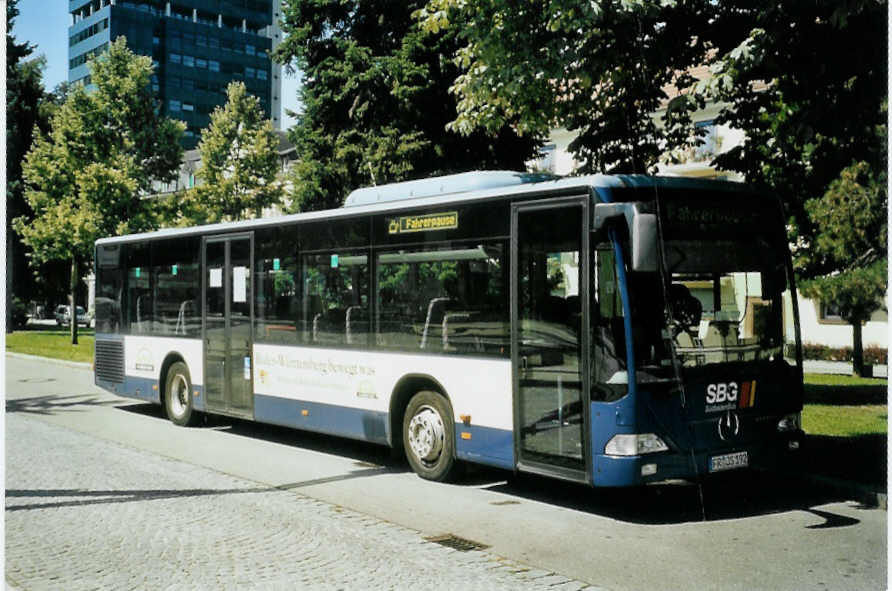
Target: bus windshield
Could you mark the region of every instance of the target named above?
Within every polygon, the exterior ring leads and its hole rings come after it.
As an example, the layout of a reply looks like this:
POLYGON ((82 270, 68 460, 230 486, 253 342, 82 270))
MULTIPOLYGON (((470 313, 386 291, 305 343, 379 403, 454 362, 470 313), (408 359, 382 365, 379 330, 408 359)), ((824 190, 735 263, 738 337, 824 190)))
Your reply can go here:
POLYGON ((631 273, 629 280, 634 332, 636 365, 645 372, 641 377, 646 380, 648 375, 662 375, 671 367, 673 357, 682 368, 700 367, 714 364, 738 362, 772 362, 784 359, 785 343, 794 343, 791 296, 784 246, 770 236, 750 234, 743 236, 731 236, 721 240, 714 237, 699 239, 681 235, 669 236, 663 243, 663 273, 631 273))
POLYGON ((681 365, 687 367, 738 361, 774 361, 783 358, 785 338, 784 329, 784 294, 788 286, 784 256, 767 239, 761 237, 747 241, 727 240, 723 241, 673 240, 665 242, 664 248, 667 271, 671 279, 665 293, 663 331, 669 338, 681 365))

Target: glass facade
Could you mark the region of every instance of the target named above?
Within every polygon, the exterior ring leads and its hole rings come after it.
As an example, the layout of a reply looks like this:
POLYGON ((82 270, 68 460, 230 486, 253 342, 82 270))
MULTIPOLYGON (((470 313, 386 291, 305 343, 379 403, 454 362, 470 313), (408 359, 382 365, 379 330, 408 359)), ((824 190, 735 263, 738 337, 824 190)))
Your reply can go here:
POLYGON ((69 29, 69 82, 89 83, 88 60, 106 49, 108 43, 121 36, 126 37, 129 47, 136 53, 152 57, 155 70, 151 83, 165 114, 187 124, 183 147, 190 149, 196 146, 202 129, 208 127, 211 111, 225 104, 227 84, 235 80, 244 82, 249 92, 260 99, 261 106, 273 122, 274 128, 279 128, 279 98, 280 78, 269 57, 274 42, 271 38, 274 0, 181 0, 168 2, 157 0, 97 0, 70 0, 69 7, 73 23, 69 29))

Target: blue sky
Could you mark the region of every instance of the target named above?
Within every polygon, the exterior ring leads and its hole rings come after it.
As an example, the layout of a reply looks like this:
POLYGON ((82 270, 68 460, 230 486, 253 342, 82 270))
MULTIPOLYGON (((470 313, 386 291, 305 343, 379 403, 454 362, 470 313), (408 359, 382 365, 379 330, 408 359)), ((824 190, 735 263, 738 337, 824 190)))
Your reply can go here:
MULTIPOLYGON (((70 19, 67 0, 20 0, 18 4, 19 14, 13 25, 12 33, 18 42, 26 41, 35 46, 34 55, 45 55, 47 62, 44 74, 44 86, 50 91, 61 82, 67 80, 68 72, 68 30, 70 19)), ((299 84, 296 74, 290 75, 283 71, 283 82, 282 97, 283 111, 281 115, 284 129, 292 125, 294 121, 285 115, 284 109, 298 110, 297 91, 299 84)))

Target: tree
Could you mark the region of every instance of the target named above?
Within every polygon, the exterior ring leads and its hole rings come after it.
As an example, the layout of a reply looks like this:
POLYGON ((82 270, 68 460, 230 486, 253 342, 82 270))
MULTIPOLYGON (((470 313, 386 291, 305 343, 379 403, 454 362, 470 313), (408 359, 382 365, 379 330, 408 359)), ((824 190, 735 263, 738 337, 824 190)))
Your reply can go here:
POLYGON ((180 201, 177 224, 194 224, 243 219, 250 216, 261 217, 263 208, 282 204, 284 189, 279 179, 278 138, 268 118, 265 118, 258 98, 248 94, 243 82, 231 82, 227 89, 227 102, 223 108, 216 108, 212 114, 209 127, 203 130, 198 148, 201 155, 201 162, 195 174, 203 183, 185 193, 180 201))
POLYGON ((28 272, 26 254, 20 238, 13 230, 11 219, 30 214, 30 210, 24 198, 22 176, 22 161, 32 141, 35 127, 45 131, 48 126, 48 119, 42 106, 48 99, 42 83, 42 71, 46 61, 42 57, 28 59, 33 52, 33 47, 26 43, 17 43, 12 33, 14 21, 18 15, 17 0, 7 2, 6 69, 6 136, 7 174, 6 197, 7 214, 6 223, 6 278, 7 316, 6 321, 7 331, 12 329, 11 316, 13 297, 29 298, 33 291, 33 281, 28 272))
POLYGON ((859 162, 845 169, 821 198, 809 200, 805 206, 811 221, 818 231, 814 249, 822 268, 834 269, 831 274, 806 281, 802 287, 803 293, 824 303, 831 303, 838 308, 843 319, 853 326, 853 372, 859 376, 863 375, 862 323, 868 320, 873 312, 881 308, 887 285, 887 217, 888 206, 886 174, 874 175, 870 166, 865 162, 859 162))
MULTIPOLYGON (((70 261, 70 304, 74 312, 76 290, 81 274, 89 265, 95 240, 102 237, 148 230, 157 226, 157 217, 152 201, 143 198, 149 191, 153 180, 168 181, 173 179, 183 153, 179 141, 185 126, 160 115, 150 87, 151 58, 134 55, 126 46, 126 39, 120 38, 111 44, 108 51, 91 62, 90 69, 94 89, 90 92, 80 85, 70 90, 63 104, 54 111, 49 134, 39 133, 24 162, 25 197, 34 215, 33 219, 23 216, 14 221, 15 228, 32 252, 31 264, 37 265, 56 260, 70 261)), ((71 322, 72 343, 77 344, 77 322, 71 322)))
POLYGON ((805 209, 806 201, 825 194, 844 169, 857 162, 866 162, 875 172, 886 167, 885 137, 877 138, 877 128, 886 122, 886 87, 887 7, 885 1, 867 0, 800 2, 743 2, 726 0, 715 4, 716 15, 708 32, 715 54, 711 65, 713 77, 697 89, 704 98, 726 104, 717 121, 745 131, 746 141, 715 159, 720 168, 741 172, 749 183, 766 187, 783 196, 789 216, 796 271, 806 278, 830 273, 812 248, 818 231, 805 209))
POLYGON ((456 116, 456 104, 448 90, 459 72, 450 59, 459 44, 453 32, 428 33, 420 29, 410 16, 422 2, 395 3, 384 0, 292 0, 284 7, 284 39, 275 56, 283 63, 296 65, 305 77, 299 95, 304 108, 289 136, 297 148, 298 162, 293 169, 293 208, 300 211, 340 206, 348 192, 358 187, 483 168, 523 169, 525 161, 533 155, 537 138, 520 138, 509 125, 494 126, 488 131, 462 135, 445 127, 456 116))
POLYGON ((854 372, 862 373, 861 324, 880 306, 885 289, 886 202, 887 32, 887 4, 881 0, 821 1, 802 3, 760 1, 754 2, 718 2, 710 36, 715 49, 712 80, 702 83, 696 91, 706 98, 727 104, 717 121, 745 131, 745 142, 715 159, 719 167, 743 173, 749 183, 766 187, 783 197, 789 218, 788 226, 797 274, 803 281, 803 294, 837 306, 845 319, 853 325, 854 372))
POLYGON ((708 48, 701 33, 709 28, 710 1, 658 2, 643 0, 580 2, 569 0, 521 4, 507 0, 432 0, 416 14, 427 31, 451 30, 465 42, 455 56, 462 69, 452 89, 458 98, 458 114, 449 127, 467 134, 477 128, 492 130, 514 121, 519 131, 541 136, 560 126, 577 135, 569 147, 583 172, 648 172, 664 151, 692 144, 691 113, 702 103, 696 95, 683 94, 670 101, 661 122, 652 117, 668 98, 664 88, 670 85, 684 89, 693 83, 689 68, 704 63, 708 48))

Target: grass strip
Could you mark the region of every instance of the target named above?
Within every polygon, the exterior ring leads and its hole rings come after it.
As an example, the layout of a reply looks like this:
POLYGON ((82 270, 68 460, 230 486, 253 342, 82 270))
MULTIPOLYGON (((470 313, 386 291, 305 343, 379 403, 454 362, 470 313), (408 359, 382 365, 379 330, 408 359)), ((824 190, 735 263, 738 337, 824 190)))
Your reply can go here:
POLYGON ((6 345, 7 351, 77 362, 93 362, 94 338, 92 329, 78 329, 78 345, 72 345, 70 334, 66 328, 61 330, 33 330, 17 331, 6 335, 6 345))

